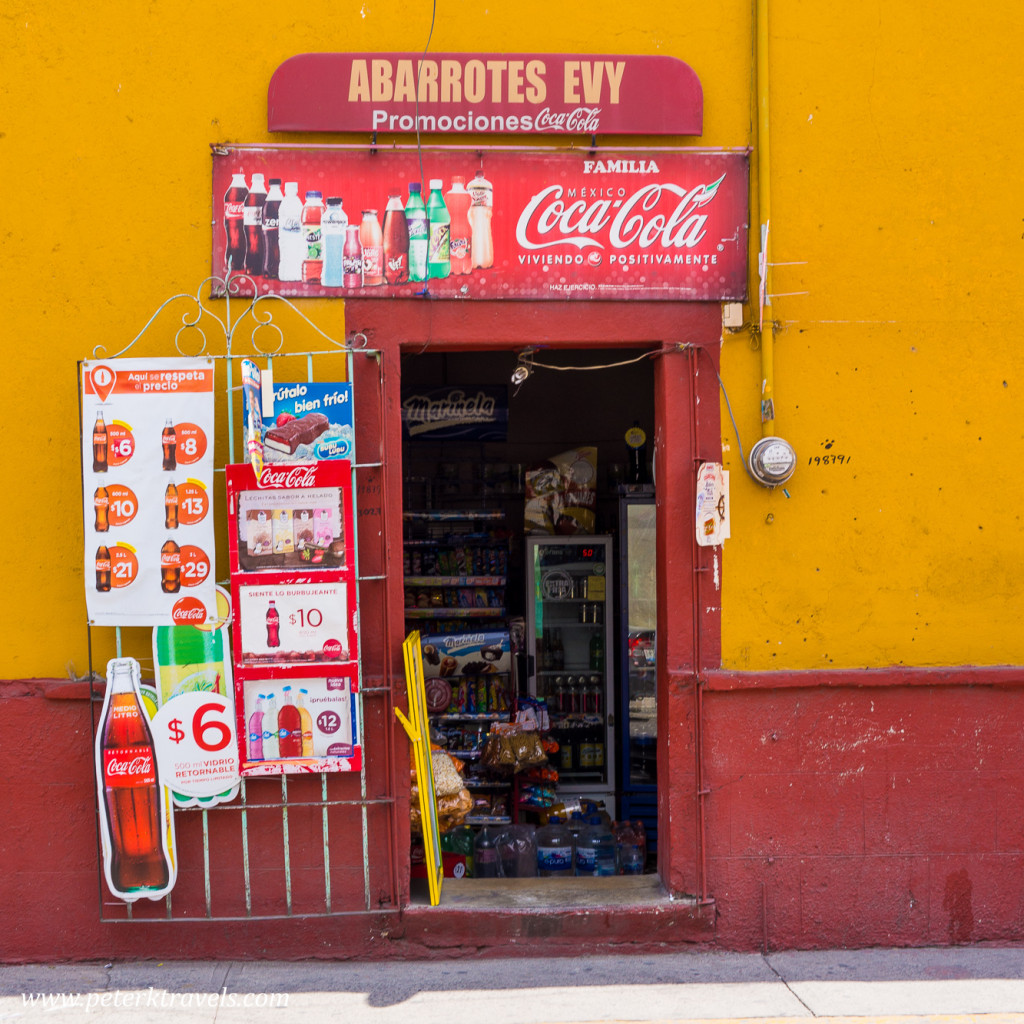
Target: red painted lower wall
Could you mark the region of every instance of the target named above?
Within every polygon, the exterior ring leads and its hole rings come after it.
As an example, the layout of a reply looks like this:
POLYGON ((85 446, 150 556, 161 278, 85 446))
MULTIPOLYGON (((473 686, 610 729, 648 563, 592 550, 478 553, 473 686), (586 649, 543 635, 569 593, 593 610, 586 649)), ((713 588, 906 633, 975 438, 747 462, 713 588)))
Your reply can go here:
MULTIPOLYGON (((119 912, 107 895, 102 910, 95 828, 89 702, 60 682, 0 682, 0 790, 4 810, 0 959, 6 962, 129 957, 382 958, 555 953, 561 955, 612 949, 662 950, 696 942, 736 950, 1003 942, 1018 943, 1024 933, 1024 737, 1024 689, 1011 669, 997 676, 979 671, 843 674, 842 680, 779 676, 778 683, 712 674, 703 691, 704 858, 711 905, 676 907, 672 914, 637 908, 596 914, 583 907, 538 914, 410 909, 392 901, 389 818, 384 807, 370 809, 372 911, 364 912, 361 864, 342 854, 358 847, 358 812, 343 804, 330 809, 333 915, 269 921, 203 920, 202 817, 194 812, 178 814, 182 869, 174 899, 175 916, 188 907, 192 920, 100 921, 119 912)), ((251 894, 258 912, 285 912, 280 814, 251 812, 249 823, 251 894)), ((214 917, 245 916, 237 813, 208 815, 214 917)), ((317 911, 324 873, 320 809, 289 814, 293 911, 317 911)), ((673 752, 682 766, 669 776, 671 820, 660 825, 678 847, 701 852, 692 748, 673 752)), ((348 800, 356 780, 334 779, 331 796, 348 800)), ((164 912, 163 905, 143 905, 137 914, 148 919, 164 912)), ((698 705, 681 681, 680 707, 698 705)))

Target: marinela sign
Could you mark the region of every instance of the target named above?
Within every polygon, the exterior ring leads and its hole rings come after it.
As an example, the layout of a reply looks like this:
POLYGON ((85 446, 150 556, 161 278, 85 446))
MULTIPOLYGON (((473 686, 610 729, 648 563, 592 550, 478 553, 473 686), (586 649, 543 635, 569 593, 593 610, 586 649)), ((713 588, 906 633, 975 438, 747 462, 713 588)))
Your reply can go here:
POLYGON ((663 56, 528 54, 314 53, 293 56, 274 71, 268 91, 268 127, 270 131, 304 131, 469 134, 664 134, 700 136, 702 129, 702 88, 694 71, 680 59, 663 56))

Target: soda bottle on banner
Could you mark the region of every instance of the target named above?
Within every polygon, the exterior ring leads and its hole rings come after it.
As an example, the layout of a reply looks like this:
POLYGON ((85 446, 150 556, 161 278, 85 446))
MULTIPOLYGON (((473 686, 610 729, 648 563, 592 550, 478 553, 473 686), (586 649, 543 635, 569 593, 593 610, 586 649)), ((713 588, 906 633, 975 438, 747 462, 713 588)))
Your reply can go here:
POLYGON ((405 212, 399 194, 393 194, 389 196, 385 212, 383 228, 384 270, 386 281, 390 284, 400 284, 408 281, 409 235, 405 212))
POLYGON ((422 199, 420 184, 415 182, 409 184, 409 196, 405 209, 409 242, 409 281, 422 282, 427 280, 427 261, 430 231, 426 208, 422 199))
POLYGON ((427 266, 427 271, 430 278, 447 278, 450 273, 450 231, 451 217, 445 205, 444 198, 441 191, 443 183, 441 179, 431 179, 427 210, 429 225, 429 236, 427 266))
POLYGON ((323 262, 322 223, 323 209, 322 194, 319 190, 306 191, 305 202, 301 215, 301 224, 306 250, 301 269, 302 282, 309 284, 319 284, 322 278, 323 262))
POLYGON ((485 178, 482 168, 477 171, 468 188, 472 202, 469 214, 471 230, 471 250, 472 268, 489 269, 493 264, 492 218, 493 208, 493 185, 485 178))
POLYGON ((279 737, 275 694, 271 692, 266 695, 264 707, 263 730, 263 755, 265 760, 276 760, 279 756, 279 737))
POLYGON ((302 280, 302 264, 308 252, 301 222, 303 206, 298 197, 298 186, 296 182, 286 182, 285 187, 285 196, 279 208, 279 259, 278 278, 284 282, 297 282, 302 280))
POLYGON ((261 226, 263 237, 264 259, 263 275, 271 279, 277 279, 280 260, 279 233, 279 217, 280 205, 284 198, 280 188, 281 178, 271 178, 262 213, 261 226))
POLYGON ((278 713, 279 739, 279 757, 284 758, 291 758, 300 757, 302 752, 302 730, 300 713, 293 699, 291 686, 283 686, 282 706, 278 713))
POLYGON ((161 588, 164 593, 177 593, 180 589, 180 570, 181 564, 180 549, 175 541, 169 539, 162 545, 160 558, 161 570, 161 588))
POLYGON ((383 236, 376 209, 363 210, 359 236, 362 251, 363 271, 363 286, 384 285, 383 264, 383 236))
POLYGON ((241 271, 245 267, 246 245, 246 238, 244 220, 244 206, 248 193, 244 173, 233 173, 229 187, 224 196, 224 223, 226 239, 225 258, 225 273, 241 271))
POLYGON ((243 205, 243 218, 246 240, 245 271, 251 275, 258 276, 263 274, 265 263, 265 244, 262 226, 263 211, 267 193, 264 183, 264 174, 254 173, 252 177, 252 185, 243 205))
POLYGON ((93 431, 93 472, 107 472, 108 466, 109 434, 104 420, 102 411, 98 411, 93 431))
POLYGON ((96 589, 100 592, 109 592, 111 588, 112 577, 111 558, 109 548, 101 544, 97 549, 95 559, 96 589))
POLYGON ((177 529, 179 524, 178 516, 179 506, 177 488, 173 483, 169 483, 165 491, 165 529, 177 529))
POLYGON ((169 417, 165 422, 161 437, 162 445, 162 471, 173 471, 177 468, 176 457, 176 432, 172 421, 169 417))
POLYGON ((469 211, 473 200, 465 188, 465 178, 460 176, 453 176, 451 188, 444 198, 451 218, 450 231, 450 252, 451 274, 456 275, 466 275, 472 270, 471 247, 471 229, 469 219, 469 211))
POLYGON ((264 704, 265 698, 263 694, 258 694, 255 708, 249 719, 248 726, 248 752, 249 760, 254 761, 262 760, 264 756, 263 750, 264 710, 264 704))
POLYGON ((268 609, 266 614, 267 646, 271 648, 276 648, 280 646, 280 636, 279 632, 280 620, 280 615, 276 608, 274 600, 270 600, 268 609))
POLYGON ((308 690, 300 689, 296 702, 300 715, 302 735, 301 750, 301 757, 313 757, 313 739, 311 714, 305 705, 304 699, 308 699, 308 690))
POLYGON ((168 821, 163 789, 160 783, 152 735, 140 692, 138 662, 131 658, 111 659, 107 667, 107 687, 95 743, 95 753, 105 877, 111 892, 129 901, 144 896, 155 899, 165 894, 173 884, 174 876, 168 845, 168 821))
POLYGON ((360 225, 350 224, 346 229, 346 235, 343 253, 343 288, 358 288, 362 286, 363 276, 362 247, 360 241, 360 225))
POLYGON ((322 284, 326 287, 342 287, 344 278, 344 252, 348 219, 343 207, 342 197, 328 197, 322 225, 323 235, 323 263, 322 284))
POLYGON ((96 489, 94 493, 94 505, 95 515, 94 528, 95 532, 108 532, 109 528, 109 496, 106 488, 101 486, 96 489))

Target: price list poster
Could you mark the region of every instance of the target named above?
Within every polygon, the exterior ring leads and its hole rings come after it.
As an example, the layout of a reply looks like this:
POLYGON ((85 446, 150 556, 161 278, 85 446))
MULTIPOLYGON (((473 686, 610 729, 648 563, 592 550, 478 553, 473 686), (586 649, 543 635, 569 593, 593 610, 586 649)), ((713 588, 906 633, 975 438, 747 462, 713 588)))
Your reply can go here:
POLYGON ((87 610, 90 623, 98 626, 201 625, 216 619, 217 604, 213 564, 215 539, 212 509, 214 402, 214 367, 212 359, 114 359, 81 363, 84 536, 84 570, 87 610))

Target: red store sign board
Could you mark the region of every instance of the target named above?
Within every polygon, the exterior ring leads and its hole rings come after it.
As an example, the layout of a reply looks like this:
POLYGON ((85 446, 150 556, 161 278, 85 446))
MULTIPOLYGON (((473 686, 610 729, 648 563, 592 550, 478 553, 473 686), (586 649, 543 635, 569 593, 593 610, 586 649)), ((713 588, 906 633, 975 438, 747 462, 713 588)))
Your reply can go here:
POLYGON ((273 73, 268 92, 268 127, 269 131, 408 132, 420 132, 448 134, 487 133, 626 134, 701 135, 703 110, 702 89, 696 74, 686 63, 668 56, 545 54, 379 53, 308 53, 289 58, 273 73))
POLYGON ((231 230, 231 271, 245 267, 250 279, 238 279, 241 294, 275 292, 284 296, 417 297, 480 299, 640 299, 738 301, 746 298, 749 160, 746 151, 677 150, 668 152, 423 150, 421 162, 415 149, 367 151, 345 149, 245 148, 215 151, 213 171, 213 275, 225 276, 231 230), (430 206, 431 181, 440 181, 433 207, 444 198, 448 227, 430 222, 431 267, 425 280, 417 280, 415 243, 411 243, 410 184, 421 185, 424 205, 430 206), (261 191, 276 177, 285 193, 293 182, 291 203, 268 204, 261 191), (292 254, 299 229, 304 240, 301 257, 292 254), (444 252, 433 250, 443 228, 444 252), (349 229, 338 223, 342 209, 349 229), (301 219, 297 204, 309 207, 301 219))

